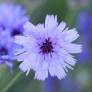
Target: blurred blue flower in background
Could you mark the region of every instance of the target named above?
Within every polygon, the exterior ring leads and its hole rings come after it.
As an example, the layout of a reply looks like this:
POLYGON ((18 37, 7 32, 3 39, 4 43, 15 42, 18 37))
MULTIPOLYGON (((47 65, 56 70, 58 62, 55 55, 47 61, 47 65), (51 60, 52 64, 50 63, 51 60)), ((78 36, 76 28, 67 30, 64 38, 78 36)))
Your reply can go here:
POLYGON ((74 77, 69 76, 67 77, 63 80, 61 82, 61 86, 64 91, 65 92, 74 92, 72 91, 76 92, 80 92, 79 86, 81 86, 77 83, 76 79, 72 78, 74 77), (74 80, 75 80, 75 81, 74 82, 74 80), (75 91, 75 89, 76 89, 76 90, 75 91))
POLYGON ((43 92, 60 92, 61 89, 60 82, 56 77, 47 76, 49 77, 43 82, 43 92))
POLYGON ((78 28, 80 35, 81 33, 81 41, 83 44, 83 52, 79 55, 80 63, 82 63, 82 64, 92 60, 92 16, 91 12, 90 12, 86 10, 83 11, 82 11, 78 14, 77 21, 77 30, 78 28))
POLYGON ((4 30, 0 29, 0 64, 6 64, 11 67, 12 67, 11 61, 13 60, 14 56, 13 57, 14 54, 13 49, 14 45, 13 42, 13 38, 12 38, 10 33, 9 30, 4 30))
POLYGON ((23 26, 25 22, 29 20, 28 16, 25 15, 26 12, 23 10, 21 6, 15 5, 8 3, 4 3, 0 4, 0 64, 6 64, 10 67, 12 67, 12 63, 10 62, 14 61, 14 48, 18 47, 20 47, 15 44, 14 44, 13 40, 14 42, 14 36, 17 35, 22 35, 23 31, 23 26))
POLYGON ((7 29, 5 28, 9 29, 10 32, 11 30, 11 35, 13 36, 18 34, 22 34, 23 28, 24 23, 29 20, 28 16, 26 15, 26 11, 24 10, 22 6, 16 5, 9 3, 4 3, 0 4, 0 27, 4 28, 2 29, 7 29))

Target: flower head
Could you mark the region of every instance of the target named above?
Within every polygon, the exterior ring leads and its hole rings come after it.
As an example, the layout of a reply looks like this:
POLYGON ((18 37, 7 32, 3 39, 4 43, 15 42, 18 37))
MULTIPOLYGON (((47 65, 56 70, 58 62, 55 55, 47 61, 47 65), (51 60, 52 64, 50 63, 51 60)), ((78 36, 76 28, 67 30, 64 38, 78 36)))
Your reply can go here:
MULTIPOLYGON (((57 19, 57 17, 52 15, 48 15, 46 16, 45 25, 43 24, 34 25, 29 22, 27 22, 24 26, 25 31, 24 32, 24 36, 16 36, 15 39, 15 43, 16 43, 23 46, 23 49, 25 53, 21 54, 16 57, 19 61, 23 61, 22 62, 19 67, 23 72, 27 72, 27 74, 29 73, 30 69, 33 69, 35 72, 35 78, 40 80, 44 80, 48 77, 48 73, 52 76, 56 76, 60 79, 64 78, 66 76, 66 72, 69 70, 66 68, 72 69, 72 66, 74 66, 76 62, 76 61, 71 54, 72 53, 80 53, 81 51, 81 45, 73 43, 79 36, 75 28, 74 29, 70 29, 66 28, 66 23, 64 22, 60 22, 62 23, 58 24, 57 19)), ((18 49, 19 53, 22 49, 18 49)))
MULTIPOLYGON (((11 37, 11 35, 8 29, 6 30, 1 30, 0 28, 0 64, 7 64, 10 68, 12 65, 11 61, 15 60, 14 59, 14 51, 15 45, 13 41, 15 40, 11 37)), ((17 46, 17 45, 16 44, 16 46, 17 46)))
POLYGON ((1 26, 4 30, 5 29, 7 28, 11 30, 11 35, 14 36, 18 34, 22 34, 23 29, 23 25, 27 20, 28 22, 28 16, 25 15, 26 12, 22 9, 22 7, 18 5, 14 5, 9 3, 7 4, 8 3, 4 3, 0 4, 0 28, 1 26))
POLYGON ((23 30, 23 26, 26 21, 28 21, 28 16, 25 15, 25 11, 23 10, 21 6, 15 5, 8 3, 4 3, 0 4, 0 64, 6 64, 11 67, 12 66, 11 62, 14 61, 14 48, 18 47, 16 46, 18 45, 14 44, 14 37, 15 35, 19 35, 22 34, 23 30))

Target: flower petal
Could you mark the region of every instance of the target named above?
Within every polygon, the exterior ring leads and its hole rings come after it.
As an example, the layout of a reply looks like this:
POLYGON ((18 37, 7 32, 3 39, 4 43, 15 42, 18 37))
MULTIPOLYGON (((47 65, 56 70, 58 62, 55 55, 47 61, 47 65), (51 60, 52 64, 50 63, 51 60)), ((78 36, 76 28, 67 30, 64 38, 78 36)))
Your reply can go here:
POLYGON ((23 72, 27 72, 26 75, 28 75, 30 71, 31 67, 30 63, 28 62, 30 61, 25 61, 21 63, 19 67, 23 72))
POLYGON ((41 66, 39 68, 35 73, 35 79, 41 80, 45 80, 48 76, 48 63, 47 62, 43 62, 41 66))
POLYGON ((57 20, 57 16, 51 15, 47 15, 45 21, 45 28, 48 30, 55 29, 53 28, 57 27, 58 23, 57 20))
POLYGON ((62 21, 59 25, 58 27, 58 31, 62 31, 60 32, 64 31, 65 27, 66 27, 66 23, 62 21))
POLYGON ((67 31, 65 31, 62 33, 65 41, 72 42, 78 38, 79 36, 79 35, 75 28, 73 29, 71 29, 67 31))
POLYGON ((76 44, 71 44, 67 43, 69 44, 65 44, 61 46, 66 50, 67 50, 68 53, 81 53, 82 51, 82 45, 76 44))

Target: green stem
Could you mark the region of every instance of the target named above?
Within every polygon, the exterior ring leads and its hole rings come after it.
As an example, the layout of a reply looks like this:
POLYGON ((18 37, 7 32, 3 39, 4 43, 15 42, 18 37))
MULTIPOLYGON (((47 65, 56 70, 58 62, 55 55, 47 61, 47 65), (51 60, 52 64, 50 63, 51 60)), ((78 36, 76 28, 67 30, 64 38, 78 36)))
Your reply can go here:
POLYGON ((6 87, 0 92, 7 92, 8 90, 16 81, 22 74, 20 71, 17 75, 17 76, 14 77, 7 86, 8 87, 6 87))

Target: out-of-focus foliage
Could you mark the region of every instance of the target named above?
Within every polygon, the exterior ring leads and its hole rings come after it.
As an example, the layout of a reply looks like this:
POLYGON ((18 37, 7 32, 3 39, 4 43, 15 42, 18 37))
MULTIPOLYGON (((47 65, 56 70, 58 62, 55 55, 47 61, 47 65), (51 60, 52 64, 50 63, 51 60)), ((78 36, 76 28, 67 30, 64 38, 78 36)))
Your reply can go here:
MULTIPOLYGON (((44 20, 46 15, 48 14, 52 15, 50 14, 58 15, 58 20, 64 19, 68 11, 66 0, 45 0, 45 1, 41 6, 34 11, 31 17, 32 17, 33 22, 37 23, 40 22, 45 22, 42 20, 44 20)), ((43 0, 43 1, 44 1, 44 0, 43 0)))
POLYGON ((18 66, 17 65, 15 69, 15 66, 12 72, 8 71, 10 70, 4 66, 3 65, 0 69, 0 92, 41 92, 42 87, 41 89, 41 83, 38 81, 33 79, 33 74, 29 74, 28 76, 24 76, 26 75, 24 74, 18 70, 18 66))

